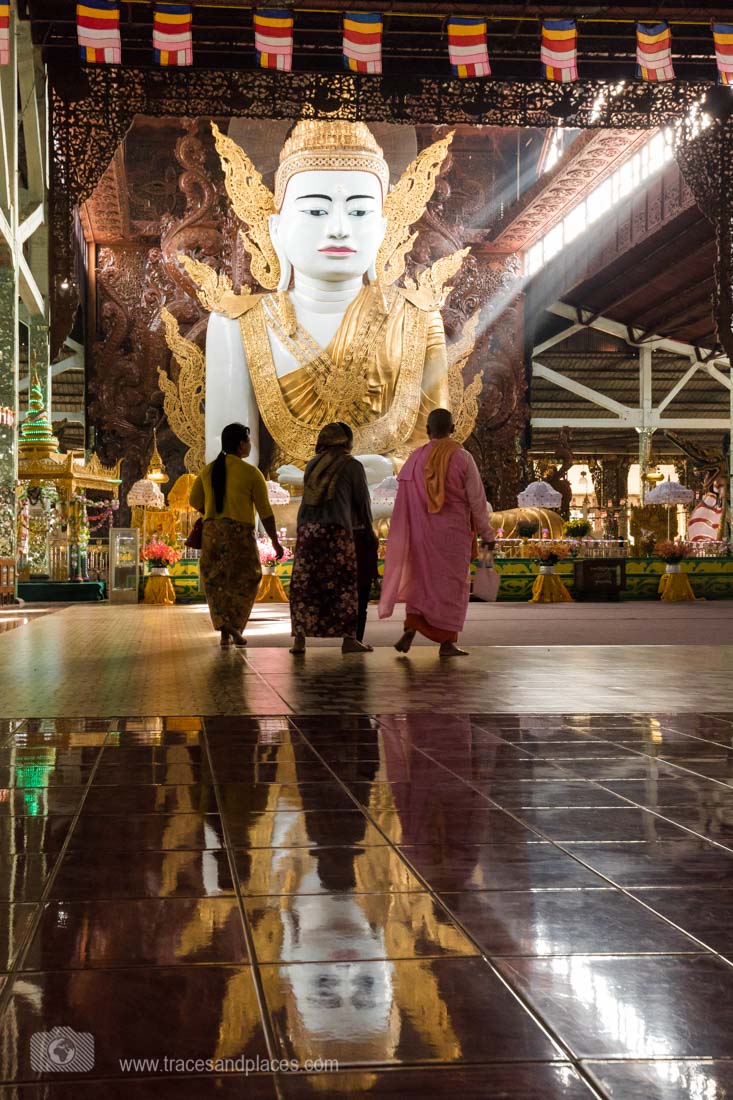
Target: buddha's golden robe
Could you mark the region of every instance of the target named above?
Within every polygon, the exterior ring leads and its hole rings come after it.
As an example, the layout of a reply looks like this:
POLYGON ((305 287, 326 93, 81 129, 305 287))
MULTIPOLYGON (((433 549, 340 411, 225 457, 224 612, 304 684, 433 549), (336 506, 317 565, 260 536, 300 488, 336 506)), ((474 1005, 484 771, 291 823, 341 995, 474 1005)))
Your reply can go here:
POLYGON ((268 307, 275 297, 259 294, 239 320, 247 366, 262 419, 277 448, 279 460, 302 466, 312 457, 319 429, 330 420, 345 420, 354 428, 356 454, 379 454, 392 458, 397 468, 410 450, 426 441, 426 417, 434 407, 449 407, 448 367, 444 329, 439 311, 419 307, 407 291, 392 289, 383 294, 379 287, 365 286, 347 309, 335 335, 324 352, 330 374, 319 388, 309 362, 278 379, 268 333, 268 307), (354 381, 350 398, 339 407, 329 398, 328 377, 339 380, 340 372, 349 372, 354 381), (375 329, 376 336, 355 362, 354 349, 364 345, 365 335, 375 329))

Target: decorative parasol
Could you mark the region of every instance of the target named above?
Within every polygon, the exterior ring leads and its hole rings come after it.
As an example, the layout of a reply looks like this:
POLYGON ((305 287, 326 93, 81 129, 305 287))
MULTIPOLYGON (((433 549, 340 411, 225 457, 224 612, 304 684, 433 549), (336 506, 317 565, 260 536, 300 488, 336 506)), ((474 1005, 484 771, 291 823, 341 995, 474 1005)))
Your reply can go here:
POLYGON ((134 483, 127 495, 127 502, 129 506, 137 506, 157 508, 163 508, 165 505, 165 500, 162 491, 158 485, 145 478, 134 483))
POLYGON ((644 499, 646 504, 658 504, 667 506, 667 537, 670 538, 670 511, 672 506, 691 503, 694 498, 694 491, 680 484, 680 483, 667 480, 662 482, 646 493, 644 499))
POLYGON ((130 507, 142 507, 143 511, 142 543, 145 544, 146 536, 147 509, 163 509, 165 505, 165 499, 163 493, 158 484, 143 478, 133 484, 127 496, 127 502, 130 507))
POLYGON ((518 504, 522 507, 546 508, 553 509, 562 504, 562 495, 545 481, 534 481, 517 496, 518 504))
POLYGON ((266 481, 268 493, 268 497, 270 505, 287 505, 291 499, 291 495, 288 490, 278 483, 271 480, 266 481))
POLYGON ((396 498, 398 486, 398 480, 396 476, 389 476, 375 486, 371 493, 371 498, 374 503, 382 503, 393 504, 396 498))
POLYGON ((673 505, 690 503, 694 498, 694 491, 676 482, 664 481, 645 494, 645 503, 673 505))

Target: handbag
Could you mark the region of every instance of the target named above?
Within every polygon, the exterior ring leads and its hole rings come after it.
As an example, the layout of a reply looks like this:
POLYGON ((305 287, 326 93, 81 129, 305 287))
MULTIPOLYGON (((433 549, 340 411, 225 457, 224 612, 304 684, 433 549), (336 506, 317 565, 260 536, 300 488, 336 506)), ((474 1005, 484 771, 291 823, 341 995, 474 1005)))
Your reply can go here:
POLYGON ((195 522, 185 542, 185 546, 190 549, 200 550, 202 547, 203 521, 203 517, 199 517, 195 522))
POLYGON ((477 568, 473 582, 473 596, 480 600, 487 602, 496 602, 500 585, 500 575, 488 562, 484 555, 477 568))

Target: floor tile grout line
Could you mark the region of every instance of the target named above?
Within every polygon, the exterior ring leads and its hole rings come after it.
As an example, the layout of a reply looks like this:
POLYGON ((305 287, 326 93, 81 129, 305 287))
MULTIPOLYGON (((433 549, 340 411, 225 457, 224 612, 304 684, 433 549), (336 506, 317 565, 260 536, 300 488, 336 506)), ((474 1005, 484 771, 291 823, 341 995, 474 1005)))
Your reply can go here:
POLYGON ((70 845, 71 837, 81 814, 84 802, 91 787, 95 773, 99 766, 108 737, 112 731, 110 727, 117 724, 114 719, 110 719, 104 740, 97 750, 96 758, 87 780, 76 811, 73 815, 63 843, 60 848, 40 895, 35 905, 35 911, 27 928, 20 947, 15 956, 12 967, 8 968, 5 982, 0 992, 0 1023, 4 1018, 18 974, 22 972, 22 967, 33 939, 40 925, 53 886, 70 845))
MULTIPOLYGON (((253 934, 246 908, 229 832, 228 823, 221 798, 218 774, 214 767, 205 716, 199 716, 202 723, 203 742, 215 792, 215 797, 220 819, 229 871, 239 909, 240 918, 250 963, 250 970, 252 978, 270 1063, 274 1063, 279 1056, 279 1049, 273 1028, 264 988, 259 971, 253 934)), ((278 1086, 278 1093, 282 1092, 278 1086)))
MULTIPOLYGON (((609 885, 613 889, 623 894, 662 921, 687 937, 694 943, 699 944, 704 952, 712 954, 728 965, 733 967, 733 961, 728 959, 715 949, 710 947, 702 940, 690 933, 634 895, 625 888, 592 867, 566 848, 561 841, 557 841, 543 833, 538 827, 529 824, 511 810, 502 806, 483 792, 478 792, 493 808, 511 817, 515 822, 541 838, 543 842, 549 843, 579 863, 609 885)), ((444 770, 466 784, 468 789, 474 789, 460 776, 438 761, 434 761, 444 770)), ((411 863, 398 847, 401 856, 415 873, 411 863)), ((703 840, 708 839, 696 834, 691 834, 703 840)), ((452 919, 457 919, 450 909, 452 919)), ((365 810, 367 818, 371 820, 370 815, 365 810)), ((633 804, 636 809, 644 809, 633 804)), ((418 875, 424 882, 423 875, 418 875)), ((417 747, 419 752, 424 751, 417 747)), ((442 903, 447 910, 447 905, 442 903)))
MULTIPOLYGON (((417 880, 425 885, 426 891, 441 910, 446 913, 454 924, 477 949, 478 957, 484 960, 489 969, 527 1013, 536 1025, 565 1056, 599 1100, 607 1100, 603 1093, 591 1081, 576 1059, 570 1048, 559 1035, 522 995, 520 991, 514 988, 494 965, 490 958, 471 933, 454 913, 450 910, 425 877, 411 862, 394 842, 389 843, 395 848, 401 860, 405 863, 417 880)), ((327 767, 337 781, 347 790, 335 771, 321 758, 321 762, 327 767)), ((369 812, 359 806, 366 819, 379 829, 369 812)), ((313 746, 302 729, 298 729, 299 734, 306 739, 309 746, 313 746)), ((297 715, 291 722, 297 728, 297 715)), ((378 722, 378 718, 366 715, 370 718, 378 722)), ((379 734, 378 723, 374 733, 379 734)))
MULTIPOLYGON (((481 791, 480 794, 496 809, 507 814, 520 825, 534 833, 544 841, 551 844, 583 866, 611 887, 638 904, 657 918, 684 935, 695 943, 700 944, 704 952, 709 953, 717 957, 727 965, 733 966, 733 962, 690 932, 678 925, 669 918, 653 909, 650 905, 630 893, 629 889, 615 882, 583 860, 573 850, 569 850, 566 846, 568 842, 556 840, 543 833, 537 826, 530 825, 510 809, 503 807, 481 791)), ((707 842, 707 838, 693 832, 692 836, 707 842)), ((633 808, 645 809, 632 803, 633 808)), ((723 851, 730 850, 719 844, 723 851)))
MULTIPOLYGON (((582 779, 589 784, 616 796, 631 807, 647 813, 671 824, 682 831, 689 833, 691 837, 708 843, 727 852, 733 852, 733 848, 677 822, 650 808, 635 802, 627 796, 619 794, 603 784, 602 779, 590 777, 579 777, 571 772, 569 768, 565 768, 551 761, 553 768, 557 768, 565 781, 582 779)), ((487 794, 476 787, 474 783, 467 780, 438 759, 432 755, 431 759, 450 775, 460 780, 473 790, 494 803, 497 808, 510 812, 508 808, 501 806, 493 801, 487 794)), ((698 773, 680 769, 687 774, 702 779, 708 778, 698 773)), ((594 809, 603 809, 616 810, 624 807, 608 806, 610 807, 590 807, 594 809)), ((655 759, 640 753, 634 753, 644 759, 655 759)), ((534 827, 533 831, 541 832, 534 827)), ((520 822, 527 827, 526 822, 520 822)), ((566 807, 571 809, 580 807, 566 807)))
POLYGON ((280 692, 270 682, 260 670, 255 663, 249 660, 246 648, 239 650, 237 654, 243 662, 257 677, 282 703, 285 708, 283 717, 287 717, 294 713, 291 706, 280 692))

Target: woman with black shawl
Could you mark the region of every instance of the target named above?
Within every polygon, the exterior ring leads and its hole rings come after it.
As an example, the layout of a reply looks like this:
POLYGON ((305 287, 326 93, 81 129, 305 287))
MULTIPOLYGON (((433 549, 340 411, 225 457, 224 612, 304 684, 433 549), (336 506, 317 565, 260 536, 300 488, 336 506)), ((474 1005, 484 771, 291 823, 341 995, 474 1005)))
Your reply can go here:
POLYGON ((341 424, 331 423, 322 428, 317 441, 316 453, 305 468, 303 496, 298 515, 296 549, 290 589, 291 621, 294 641, 291 653, 304 654, 307 637, 342 637, 342 653, 364 653, 372 649, 356 639, 358 609, 356 560, 353 527, 372 523, 369 493, 364 467, 351 455, 352 440, 341 424))

